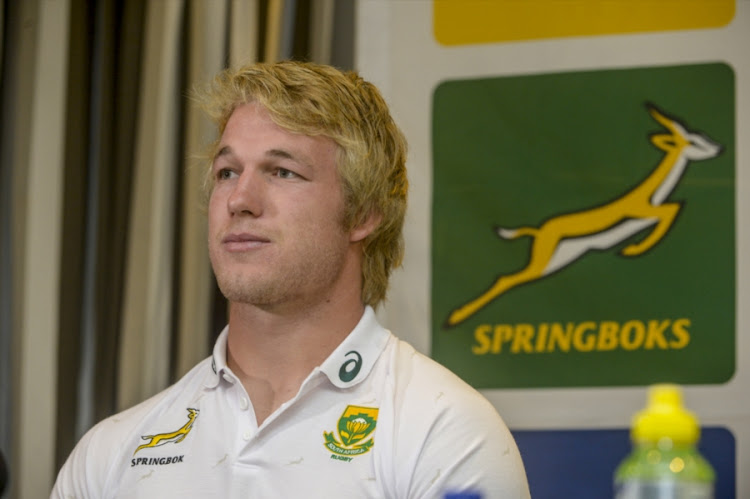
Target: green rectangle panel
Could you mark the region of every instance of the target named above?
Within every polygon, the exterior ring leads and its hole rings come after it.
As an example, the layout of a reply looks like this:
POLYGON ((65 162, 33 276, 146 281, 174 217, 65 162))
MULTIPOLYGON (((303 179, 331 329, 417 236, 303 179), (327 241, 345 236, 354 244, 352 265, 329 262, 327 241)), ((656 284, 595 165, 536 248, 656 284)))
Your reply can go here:
POLYGON ((475 386, 485 388, 641 385, 664 381, 686 384, 726 382, 735 372, 735 109, 734 72, 724 63, 444 81, 435 89, 433 99, 432 315, 432 356, 475 386))

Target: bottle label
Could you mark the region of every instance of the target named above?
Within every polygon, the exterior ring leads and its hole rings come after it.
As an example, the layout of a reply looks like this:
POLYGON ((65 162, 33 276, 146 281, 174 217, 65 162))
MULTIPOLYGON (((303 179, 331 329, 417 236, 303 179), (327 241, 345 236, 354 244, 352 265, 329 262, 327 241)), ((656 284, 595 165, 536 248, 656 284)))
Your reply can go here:
POLYGON ((692 482, 658 481, 651 481, 630 480, 616 485, 615 492, 615 499, 714 499, 713 492, 713 487, 711 483, 692 482))

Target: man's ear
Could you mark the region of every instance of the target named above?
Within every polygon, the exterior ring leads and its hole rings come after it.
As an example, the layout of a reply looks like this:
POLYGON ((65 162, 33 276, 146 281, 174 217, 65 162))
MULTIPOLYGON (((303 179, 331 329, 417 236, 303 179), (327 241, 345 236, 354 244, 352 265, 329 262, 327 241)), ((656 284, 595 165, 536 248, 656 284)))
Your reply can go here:
POLYGON ((350 242, 354 243, 362 241, 376 229, 382 220, 382 214, 375 212, 371 212, 364 220, 350 231, 350 242))

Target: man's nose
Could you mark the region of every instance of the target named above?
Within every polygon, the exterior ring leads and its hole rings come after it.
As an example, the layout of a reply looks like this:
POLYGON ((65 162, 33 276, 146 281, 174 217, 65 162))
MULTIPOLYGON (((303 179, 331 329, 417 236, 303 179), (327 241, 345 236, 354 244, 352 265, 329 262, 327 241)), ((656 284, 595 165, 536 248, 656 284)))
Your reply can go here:
POLYGON ((265 188, 261 175, 247 168, 238 178, 228 199, 228 208, 231 215, 251 215, 256 217, 261 215, 263 205, 265 188))

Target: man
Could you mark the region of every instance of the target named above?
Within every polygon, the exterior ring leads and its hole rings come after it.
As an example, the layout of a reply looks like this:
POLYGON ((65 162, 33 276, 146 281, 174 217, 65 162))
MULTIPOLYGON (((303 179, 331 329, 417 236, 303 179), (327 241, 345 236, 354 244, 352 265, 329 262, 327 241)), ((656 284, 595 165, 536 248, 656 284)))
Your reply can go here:
POLYGON ((381 327, 372 310, 384 300, 390 270, 399 265, 403 254, 402 230, 406 201, 406 143, 376 88, 356 75, 313 64, 286 62, 260 64, 222 73, 201 100, 218 125, 220 137, 213 148, 208 189, 209 254, 221 290, 230 302, 229 323, 218 339, 212 355, 165 392, 100 423, 81 440, 60 473, 52 497, 319 497, 440 498, 451 492, 472 491, 487 497, 529 498, 523 465, 513 438, 493 407, 467 384, 381 327))

